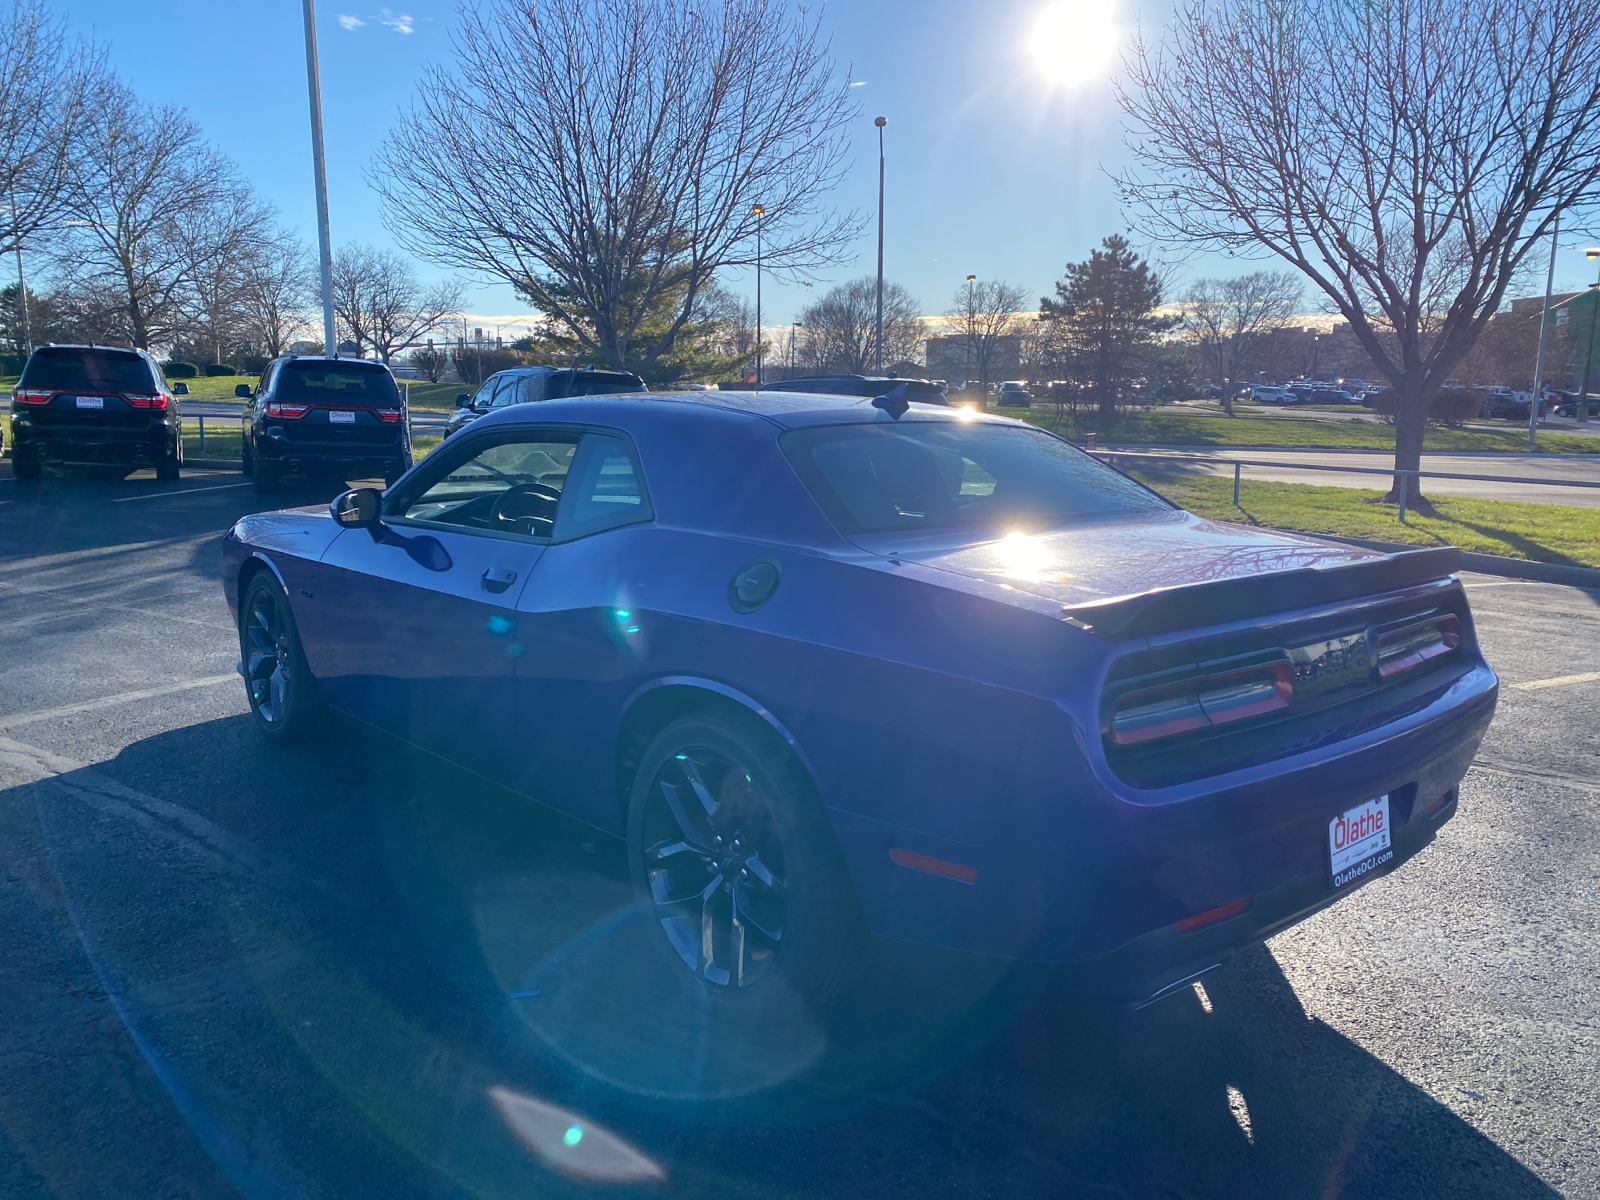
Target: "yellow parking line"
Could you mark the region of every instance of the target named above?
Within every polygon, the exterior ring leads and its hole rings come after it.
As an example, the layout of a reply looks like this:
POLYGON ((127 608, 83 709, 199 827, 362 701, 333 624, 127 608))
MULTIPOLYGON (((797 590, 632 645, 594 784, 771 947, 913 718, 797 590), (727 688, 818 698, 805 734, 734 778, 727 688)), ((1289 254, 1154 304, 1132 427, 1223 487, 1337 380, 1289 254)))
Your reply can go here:
POLYGON ((1511 684, 1508 687, 1517 690, 1534 690, 1592 682, 1600 680, 1600 670, 1511 684))

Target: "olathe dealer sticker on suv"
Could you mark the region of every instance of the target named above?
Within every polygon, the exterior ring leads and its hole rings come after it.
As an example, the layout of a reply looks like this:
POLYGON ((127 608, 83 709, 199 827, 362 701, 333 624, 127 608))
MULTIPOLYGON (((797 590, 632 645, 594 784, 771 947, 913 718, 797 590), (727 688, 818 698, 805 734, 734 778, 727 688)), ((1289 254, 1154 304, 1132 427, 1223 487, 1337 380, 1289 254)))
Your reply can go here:
POLYGON ((1329 842, 1332 886, 1339 888, 1359 880, 1391 861, 1393 857, 1390 832, 1389 796, 1385 794, 1348 810, 1332 820, 1329 826, 1329 842))

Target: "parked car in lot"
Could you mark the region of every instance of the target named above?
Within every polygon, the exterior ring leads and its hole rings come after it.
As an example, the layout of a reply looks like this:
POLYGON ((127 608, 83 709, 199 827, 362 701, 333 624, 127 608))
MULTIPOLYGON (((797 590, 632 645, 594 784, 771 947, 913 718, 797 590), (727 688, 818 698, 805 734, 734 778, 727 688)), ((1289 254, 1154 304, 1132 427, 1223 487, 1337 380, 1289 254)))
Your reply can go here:
POLYGON ((873 377, 851 374, 828 375, 800 377, 763 384, 763 391, 799 392, 870 398, 889 393, 902 387, 906 396, 914 402, 949 405, 942 381, 929 381, 911 378, 887 377, 873 377))
POLYGON ((1032 401, 1032 395, 1024 381, 1010 381, 1001 383, 997 399, 998 405, 1002 407, 1031 407, 1032 401))
POLYGON ((270 362, 255 389, 241 382, 235 393, 246 402, 242 415, 242 469, 260 495, 272 492, 286 473, 344 479, 381 477, 392 483, 412 462, 407 416, 402 396, 386 366, 365 360, 290 355, 270 362))
POLYGON ((474 394, 462 393, 456 397, 457 408, 446 421, 446 436, 451 435, 486 413, 517 404, 581 396, 640 392, 648 390, 641 378, 634 373, 587 368, 558 368, 547 365, 507 369, 489 377, 474 394))
POLYGON ((169 481, 179 478, 183 452, 178 396, 188 393, 185 383, 168 385, 158 363, 143 350, 79 345, 46 345, 33 350, 13 391, 11 421, 13 472, 20 479, 38 478, 45 463, 107 466, 128 471, 153 466, 158 480, 169 481))
POLYGON ((1250 388, 1249 398, 1260 404, 1275 404, 1279 405, 1292 402, 1295 398, 1288 389, 1280 386, 1267 386, 1263 385, 1250 388))
MULTIPOLYGON (((1555 411, 1559 415, 1565 417, 1577 417, 1579 408, 1580 400, 1578 392, 1563 392, 1555 411)), ((1600 415, 1600 396, 1590 392, 1586 398, 1587 415, 1591 416, 1600 415)))
POLYGON ((1481 414, 1484 418, 1527 420, 1530 414, 1532 399, 1531 393, 1519 393, 1501 384, 1478 390, 1482 399, 1481 414))
POLYGON ((329 706, 623 838, 635 893, 658 952, 690 989, 752 1015, 842 989, 871 948, 864 934, 1061 965, 1087 992, 1136 1004, 1166 994, 1418 853, 1455 812, 1457 791, 1496 705, 1497 680, 1480 655, 1453 548, 1390 554, 1194 517, 1051 434, 1010 419, 895 399, 716 392, 553 401, 495 411, 451 438, 387 490, 348 490, 328 508, 244 516, 225 536, 220 584, 237 622, 251 720, 268 739, 290 741, 321 729, 329 706))
POLYGON ((1314 388, 1302 402, 1317 405, 1326 405, 1333 404, 1342 405, 1353 404, 1357 402, 1355 396, 1341 388, 1314 388))

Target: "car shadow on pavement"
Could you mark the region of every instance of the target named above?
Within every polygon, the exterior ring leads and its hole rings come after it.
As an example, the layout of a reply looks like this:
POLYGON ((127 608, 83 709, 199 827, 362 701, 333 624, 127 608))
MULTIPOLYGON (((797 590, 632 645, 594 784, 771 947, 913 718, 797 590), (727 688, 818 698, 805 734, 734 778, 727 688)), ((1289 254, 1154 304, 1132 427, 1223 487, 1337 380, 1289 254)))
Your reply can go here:
POLYGON ((591 1175, 509 1127, 505 1096, 595 1145, 621 1146, 660 1175, 634 1175, 675 1196, 1377 1196, 1530 1197, 1556 1194, 1501 1147, 1348 1038, 1308 1016, 1267 948, 1250 951, 1190 991, 1133 1014, 1079 1003, 1038 970, 882 942, 862 984, 816 1014, 797 1013, 780 1029, 725 1029, 688 1001, 632 908, 624 854, 616 840, 391 741, 341 727, 307 748, 270 748, 243 715, 194 724, 132 743, 110 762, 54 774, 14 745, 0 746, 0 920, 41 931, 0 960, 0 1175, 59 1191, 72 1179, 108 1194, 179 1159, 196 1186, 217 1173, 244 1194, 390 1195, 593 1194, 591 1175), (43 1029, 69 1029, 47 1072, 28 1056, 43 1029), (125 1131, 154 1125, 161 1131, 129 1146, 125 1131))

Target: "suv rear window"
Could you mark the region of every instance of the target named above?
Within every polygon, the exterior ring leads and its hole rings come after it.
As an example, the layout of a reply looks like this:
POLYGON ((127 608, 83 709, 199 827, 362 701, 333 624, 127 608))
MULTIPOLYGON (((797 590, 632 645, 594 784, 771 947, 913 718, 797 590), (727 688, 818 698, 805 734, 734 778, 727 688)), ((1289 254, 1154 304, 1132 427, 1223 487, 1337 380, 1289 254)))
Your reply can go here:
POLYGON ((51 347, 34 350, 17 385, 22 389, 120 392, 149 395, 159 390, 149 365, 141 356, 130 352, 107 349, 51 347))
POLYGON ((641 378, 631 373, 623 372, 578 370, 580 371, 559 371, 552 374, 547 381, 545 398, 549 399, 618 393, 641 392, 647 390, 641 378))
POLYGON ((397 408, 401 402, 399 392, 389 372, 383 368, 351 362, 291 361, 282 364, 273 387, 274 397, 280 399, 296 399, 337 404, 364 404, 397 408))
POLYGON ((928 421, 894 425, 854 425, 795 430, 783 435, 779 442, 799 477, 838 530, 845 535, 1017 522, 1025 526, 1051 525, 1060 519, 1090 514, 1167 511, 1170 507, 1157 496, 1066 443, 1046 433, 1004 425, 928 421))

